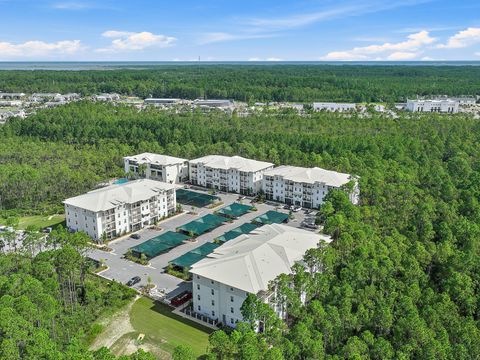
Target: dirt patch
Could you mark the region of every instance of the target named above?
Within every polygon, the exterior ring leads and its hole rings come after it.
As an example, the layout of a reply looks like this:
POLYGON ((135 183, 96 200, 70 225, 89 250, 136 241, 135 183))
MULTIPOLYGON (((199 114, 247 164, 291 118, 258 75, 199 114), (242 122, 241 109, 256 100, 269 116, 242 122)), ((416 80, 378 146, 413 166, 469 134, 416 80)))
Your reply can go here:
POLYGON ((99 323, 104 326, 104 330, 97 337, 93 342, 90 347, 90 349, 95 350, 105 346, 105 347, 109 348, 118 340, 124 335, 135 331, 130 322, 130 311, 133 305, 138 298, 137 296, 136 298, 123 308, 119 311, 115 313, 112 317, 101 320, 99 323))
POLYGON ((110 349, 116 356, 129 355, 135 352, 140 349, 151 353, 159 360, 171 360, 171 355, 167 351, 163 350, 156 344, 150 339, 146 336, 143 340, 139 341, 138 337, 139 333, 137 332, 130 332, 132 333, 125 334, 116 341, 110 349))
POLYGON ((96 338, 90 346, 90 350, 96 350, 102 347, 108 347, 116 356, 129 355, 135 352, 139 349, 152 353, 158 360, 167 360, 171 359, 170 353, 162 349, 162 341, 155 341, 147 335, 142 339, 139 338, 140 333, 133 328, 130 321, 130 312, 134 303, 139 299, 138 295, 134 300, 109 318, 101 319, 98 323, 102 325, 104 329, 96 338))

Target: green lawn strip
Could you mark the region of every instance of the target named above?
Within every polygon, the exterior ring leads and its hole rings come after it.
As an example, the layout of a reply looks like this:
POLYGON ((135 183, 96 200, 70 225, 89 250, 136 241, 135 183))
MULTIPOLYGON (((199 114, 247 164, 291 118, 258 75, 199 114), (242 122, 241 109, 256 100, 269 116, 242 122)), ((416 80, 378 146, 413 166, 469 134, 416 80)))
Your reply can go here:
POLYGON ((173 314, 168 306, 153 301, 147 298, 142 297, 134 304, 130 313, 130 321, 135 330, 144 334, 153 341, 159 342, 160 347, 170 352, 179 344, 185 344, 191 346, 198 357, 206 352, 208 341, 208 337, 212 330, 194 322, 189 321, 177 315, 173 314))
MULTIPOLYGON (((23 230, 27 228, 28 226, 32 225, 37 227, 41 229, 48 227, 53 227, 60 224, 65 221, 65 215, 54 215, 50 216, 38 215, 32 216, 19 217, 19 223, 18 228, 23 230)), ((5 225, 6 219, 0 217, 0 225, 5 225)))

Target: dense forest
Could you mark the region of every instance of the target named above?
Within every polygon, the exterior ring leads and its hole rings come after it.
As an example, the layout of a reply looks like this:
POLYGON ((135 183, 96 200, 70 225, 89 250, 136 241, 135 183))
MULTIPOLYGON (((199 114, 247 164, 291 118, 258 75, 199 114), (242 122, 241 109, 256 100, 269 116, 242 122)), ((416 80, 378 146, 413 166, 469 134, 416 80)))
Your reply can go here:
POLYGON ((0 71, 0 91, 43 92, 76 92, 86 95, 104 92, 114 92, 142 97, 174 97, 192 99, 201 97, 212 98, 225 98, 248 102, 259 101, 291 101, 302 102, 325 101, 374 102, 399 102, 418 95, 480 95, 480 68, 476 66, 386 66, 322 65, 199 65, 188 66, 174 65, 155 66, 144 69, 132 69, 128 68, 108 70, 76 71, 0 71))
MULTIPOLYGON (((88 248, 88 237, 81 233, 71 234, 59 227, 47 240, 33 229, 29 229, 22 246, 9 253, 4 253, 4 247, 14 243, 15 233, 2 233, 0 240, 0 359, 9 360, 23 359, 36 360, 116 360, 108 349, 102 348, 95 352, 88 352, 88 343, 98 330, 93 324, 100 315, 113 312, 131 300, 136 295, 134 291, 116 282, 108 282, 92 275, 91 266, 84 254, 88 248), (32 250, 39 247, 51 249, 35 256, 32 250)), ((129 356, 123 356, 118 360, 154 360, 151 354, 140 351, 129 356)))
MULTIPOLYGON (((83 192, 96 184, 122 172, 122 156, 143 151, 157 152, 189 158, 209 154, 239 155, 280 164, 322 167, 360 175, 361 204, 353 207, 342 192, 332 192, 320 212, 325 231, 334 238, 332 244, 307 253, 306 264, 323 270, 310 274, 301 267, 294 267, 293 288, 285 277, 279 277, 280 297, 290 313, 286 324, 275 318, 267 307, 250 298, 244 305, 245 324, 232 333, 216 332, 211 336, 208 359, 474 359, 480 358, 480 202, 480 123, 469 115, 403 114, 396 120, 378 113, 366 117, 355 114, 320 113, 302 117, 292 112, 259 114, 241 118, 217 112, 206 114, 198 112, 178 114, 153 110, 141 111, 128 107, 81 102, 41 112, 24 120, 14 119, 0 129, 0 199, 3 212, 49 211, 59 206, 63 198, 83 192), (258 319, 264 320, 266 331, 258 336, 253 330, 258 319), (305 306, 299 302, 301 292, 308 294, 305 306)), ((0 300, 4 314, 0 318, 0 351, 23 351, 25 339, 43 341, 48 347, 67 354, 79 344, 75 336, 92 314, 80 319, 76 311, 92 311, 88 301, 96 303, 110 297, 93 288, 77 299, 82 308, 65 307, 62 293, 63 263, 59 264, 59 252, 68 251, 75 256, 70 245, 30 259, 1 255, 0 300), (31 314, 43 315, 45 311, 55 311, 54 319, 71 319, 63 314, 72 310, 75 314, 65 333, 31 314), (48 307, 41 295, 50 293, 48 307)), ((435 92, 448 93, 473 92, 479 70, 467 68, 434 70, 425 67, 401 80, 383 83, 384 94, 400 96, 415 87, 433 91, 432 84, 445 84, 435 92), (457 82, 445 80, 449 72, 472 72, 457 82), (439 81, 413 81, 411 76, 438 77, 439 81)), ((54 82, 60 86, 83 76, 116 76, 61 72, 54 82)), ((359 85, 351 84, 350 93, 370 93, 359 85)), ((368 78, 372 89, 382 82, 368 78)), ((346 94, 340 84, 331 87, 346 94)), ((33 75, 22 73, 19 80, 33 75)), ((76 283, 82 284, 75 269, 76 283)), ((254 67, 237 71, 256 71, 254 67)), ((42 72, 35 76, 52 76, 42 72)), ((354 71, 352 66, 341 71, 354 71)), ((126 77, 136 73, 126 71, 126 77)))

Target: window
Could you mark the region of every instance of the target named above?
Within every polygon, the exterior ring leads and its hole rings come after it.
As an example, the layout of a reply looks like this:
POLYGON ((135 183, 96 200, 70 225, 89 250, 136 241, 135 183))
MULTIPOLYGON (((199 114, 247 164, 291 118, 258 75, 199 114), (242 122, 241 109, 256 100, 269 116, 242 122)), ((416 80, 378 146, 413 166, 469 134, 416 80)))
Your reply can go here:
POLYGON ((200 277, 201 276, 197 275, 197 279, 200 279, 200 277))
POLYGON ((230 287, 230 291, 233 291, 233 287, 230 287))
POLYGON ((201 307, 202 306, 198 305, 198 311, 201 311, 201 307))
POLYGON ((213 299, 211 302, 212 307, 213 306, 215 305, 215 301, 213 299))
POLYGON ((234 309, 232 306, 230 309, 231 313, 234 313, 234 309))
POLYGON ((200 290, 200 284, 197 284, 197 290, 200 290))
POLYGON ((215 311, 212 311, 212 317, 216 316, 215 315, 215 311))
POLYGON ((211 289, 211 295, 214 295, 214 289, 211 289))
POLYGON ((230 320, 231 324, 234 324, 234 320, 232 317, 230 320))
POLYGON ((234 297, 232 296, 230 296, 230 301, 233 302, 234 302, 234 297))
POLYGON ((200 301, 200 295, 197 295, 197 300, 200 301))
POLYGON ((211 284, 214 284, 214 282, 215 281, 211 280, 211 284))

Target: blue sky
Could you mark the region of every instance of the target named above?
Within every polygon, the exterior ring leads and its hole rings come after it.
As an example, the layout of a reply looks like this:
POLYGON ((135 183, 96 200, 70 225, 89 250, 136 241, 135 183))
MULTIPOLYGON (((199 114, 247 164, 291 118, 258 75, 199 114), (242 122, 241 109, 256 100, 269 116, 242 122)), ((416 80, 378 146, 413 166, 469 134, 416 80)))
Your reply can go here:
POLYGON ((382 60, 480 60, 480 0, 420 0, 367 0, 363 1, 339 0, 300 0, 296 1, 246 0, 159 1, 65 0, 0 0, 0 61, 66 60, 79 61, 89 60, 144 61, 189 61, 198 59, 214 61, 256 61, 382 60))

